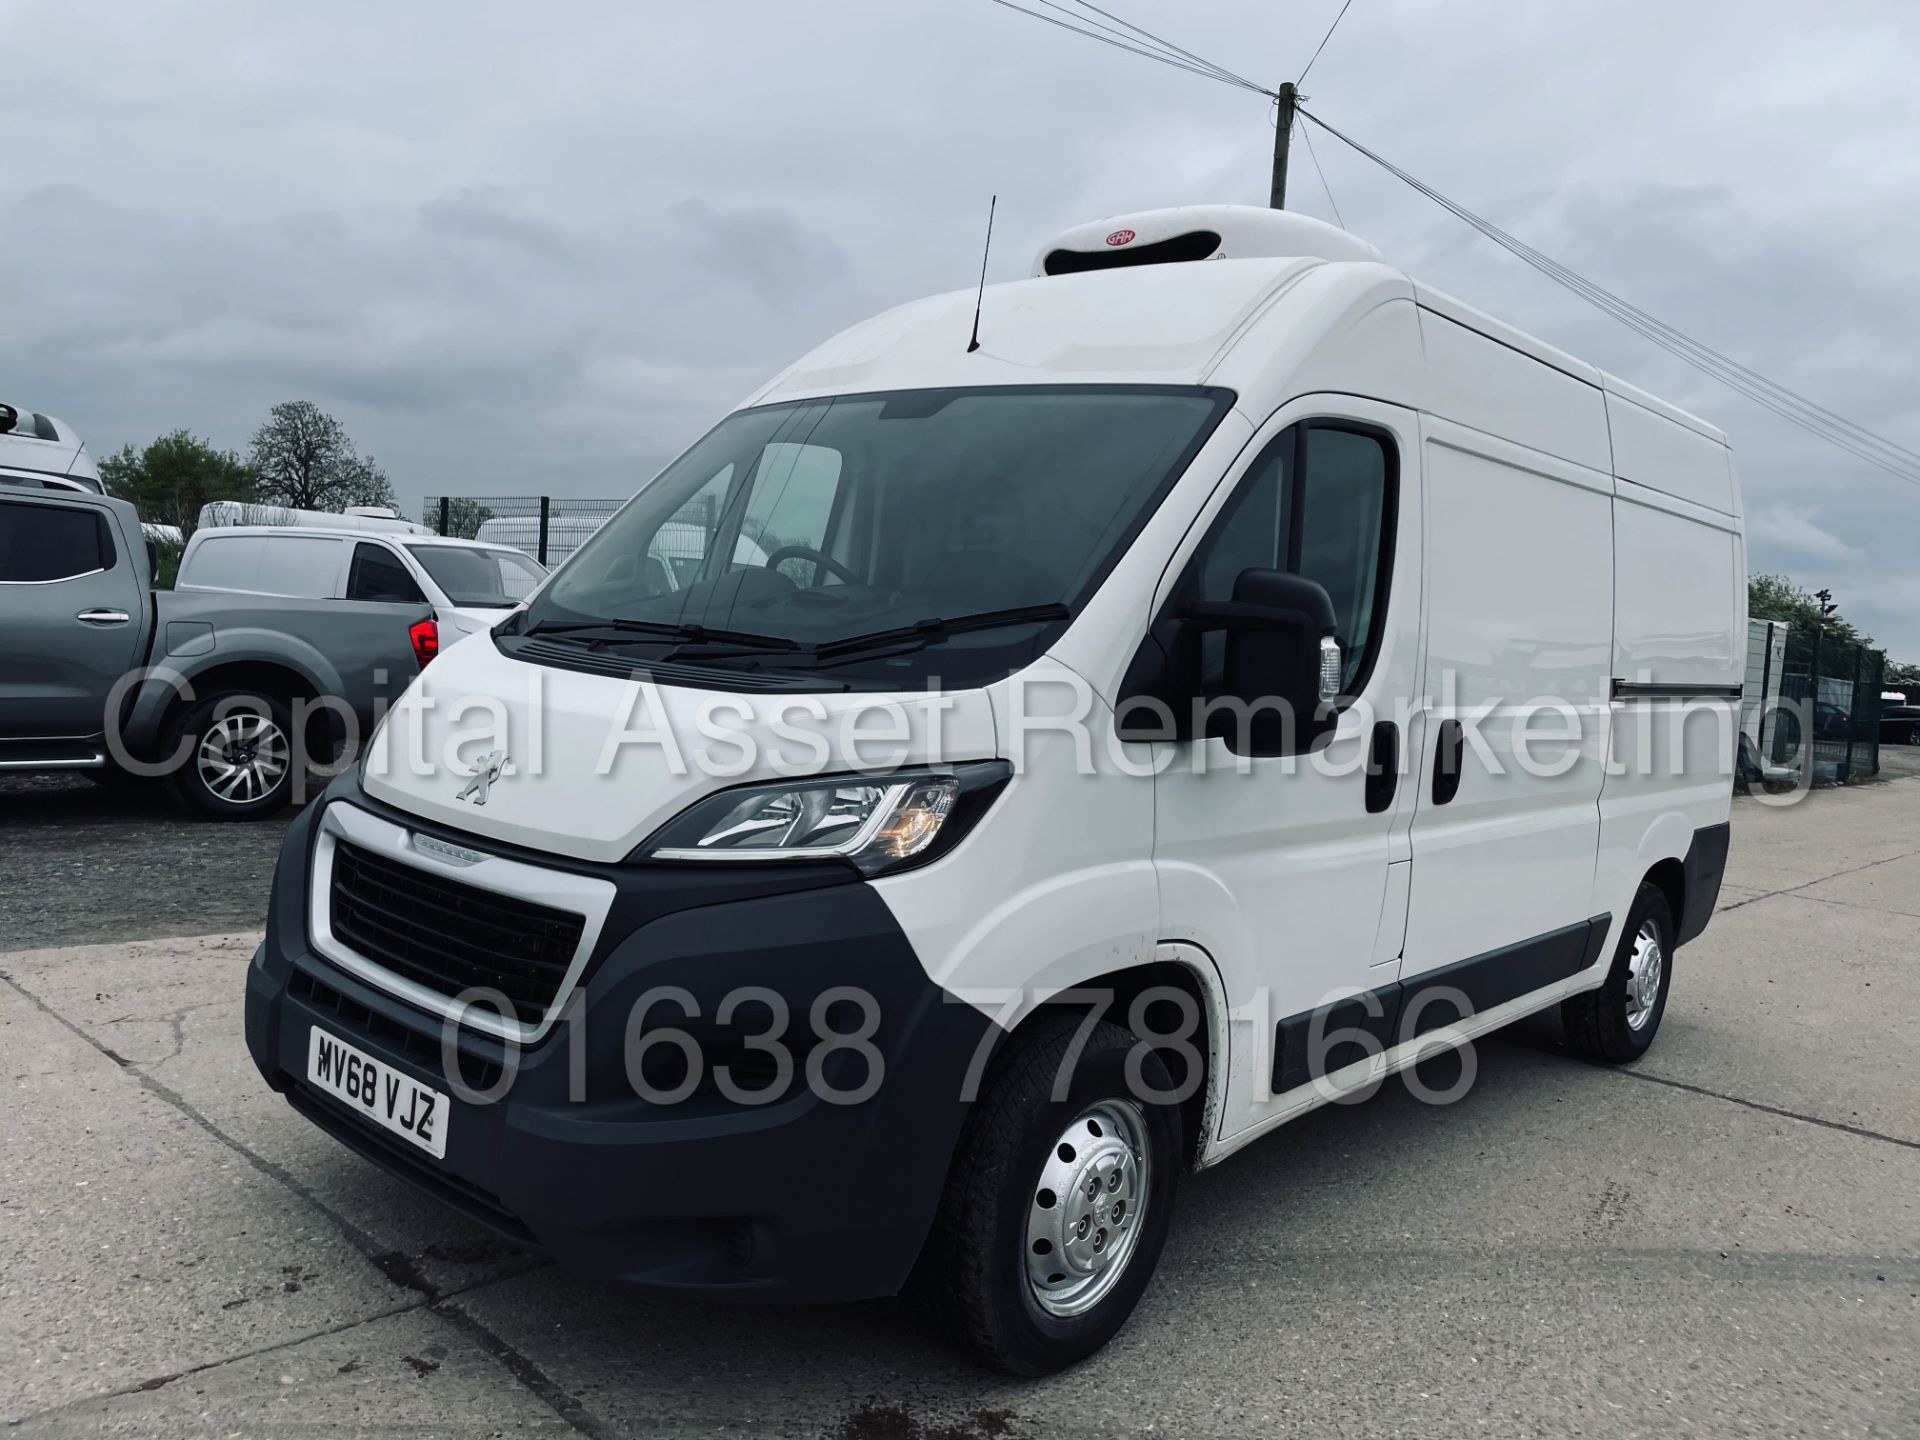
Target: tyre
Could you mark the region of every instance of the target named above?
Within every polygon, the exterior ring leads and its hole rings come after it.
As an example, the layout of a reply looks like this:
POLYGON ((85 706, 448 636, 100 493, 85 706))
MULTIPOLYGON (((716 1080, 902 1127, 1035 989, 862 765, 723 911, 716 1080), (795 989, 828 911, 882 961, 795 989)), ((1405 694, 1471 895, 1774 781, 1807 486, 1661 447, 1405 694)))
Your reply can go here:
POLYGON ((1920 746, 1920 725, 1916 725, 1908 732, 1907 739, 1908 745, 1920 746))
POLYGON ((255 692, 229 691, 207 697, 182 712, 170 730, 165 753, 185 755, 181 764, 168 779, 175 792, 190 809, 207 818, 232 821, 260 819, 280 810, 290 799, 295 756, 291 740, 292 722, 286 704, 277 698, 255 692))
POLYGON ((1561 1010, 1568 1043, 1587 1058, 1610 1064, 1626 1064, 1638 1059, 1651 1045, 1664 1014, 1671 982, 1674 926, 1668 902, 1659 888, 1644 882, 1639 887, 1607 977, 1601 988, 1565 1000, 1561 1010))
POLYGON ((1038 1017, 1013 1035, 968 1117, 922 1268, 922 1295, 941 1321, 981 1363, 1014 1374, 1037 1377, 1071 1364, 1097 1351, 1124 1325, 1149 1282, 1169 1230, 1184 1152, 1178 1105, 1148 1098, 1172 1090, 1166 1067, 1153 1052, 1141 1049, 1136 1084, 1128 1082, 1129 1057, 1140 1044, 1132 1032, 1105 1021, 1094 1026, 1076 1062, 1069 1064, 1082 1017, 1038 1017), (1062 1099, 1053 1099, 1061 1071, 1068 1073, 1062 1099))

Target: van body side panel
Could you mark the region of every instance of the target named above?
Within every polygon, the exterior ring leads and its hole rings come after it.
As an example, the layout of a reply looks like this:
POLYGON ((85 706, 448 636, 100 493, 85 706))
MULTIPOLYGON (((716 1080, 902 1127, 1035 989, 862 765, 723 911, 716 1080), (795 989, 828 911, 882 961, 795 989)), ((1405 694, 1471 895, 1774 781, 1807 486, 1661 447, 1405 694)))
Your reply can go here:
POLYGON ((1734 512, 1733 483, 1724 444, 1610 391, 1605 396, 1612 439, 1615 475, 1621 479, 1728 515, 1734 512))
MULTIPOLYGON (((1432 417, 1423 417, 1429 554, 1425 694, 1428 706, 1412 834, 1411 898, 1402 980, 1575 926, 1605 908, 1592 895, 1612 656, 1611 477, 1432 417), (1459 780, 1450 797, 1435 779, 1450 720, 1459 726, 1459 780)), ((1583 386, 1593 413, 1599 412, 1599 392, 1583 386)))
POLYGON ((1542 362, 1517 349, 1424 308, 1418 311, 1427 360, 1427 409, 1437 416, 1603 474, 1612 473, 1604 400, 1596 386, 1542 362))
MULTIPOLYGON (((1690 891, 1676 925, 1705 926, 1690 887, 1710 884, 1716 892, 1726 843, 1714 833, 1728 821, 1746 656, 1744 545, 1737 518, 1622 479, 1614 502, 1616 597, 1614 674, 1628 685, 1613 703, 1609 771, 1601 799, 1601 848, 1596 874, 1596 905, 1624 919, 1637 885, 1663 859, 1684 862, 1690 891), (1691 694, 1661 694, 1669 686, 1684 686, 1691 694)), ((1701 476, 1699 489, 1730 476, 1725 452, 1669 421, 1648 417, 1679 432, 1672 453, 1693 455, 1701 476)), ((1691 488, 1687 477, 1668 474, 1669 488, 1691 488)))

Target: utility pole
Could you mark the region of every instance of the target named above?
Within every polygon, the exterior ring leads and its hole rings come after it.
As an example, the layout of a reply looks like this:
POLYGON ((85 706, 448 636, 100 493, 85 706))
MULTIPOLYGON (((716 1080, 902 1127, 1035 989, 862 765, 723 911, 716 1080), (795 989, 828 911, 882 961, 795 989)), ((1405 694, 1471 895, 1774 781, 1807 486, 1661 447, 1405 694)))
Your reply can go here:
POLYGON ((1280 211, 1285 209, 1287 175, 1291 129, 1294 122, 1297 97, 1296 88, 1291 81, 1279 86, 1277 98, 1276 128, 1270 197, 1270 207, 1280 211))

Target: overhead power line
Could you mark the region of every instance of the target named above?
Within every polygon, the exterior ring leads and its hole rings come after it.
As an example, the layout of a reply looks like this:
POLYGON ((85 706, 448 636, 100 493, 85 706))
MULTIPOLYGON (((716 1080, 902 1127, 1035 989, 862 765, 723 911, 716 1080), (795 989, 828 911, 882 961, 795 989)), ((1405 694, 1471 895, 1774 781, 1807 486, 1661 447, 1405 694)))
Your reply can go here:
POLYGON ((1547 276, 1683 361, 1793 424, 1901 480, 1920 487, 1920 455, 1828 409, 1719 352, 1580 275, 1444 195, 1302 107, 1299 114, 1547 276))
MULTIPOLYGON (((1276 93, 1196 57, 1180 58, 1190 54, 1170 46, 1165 49, 1153 49, 1114 37, 1118 33, 1100 33, 1111 28, 1089 29, 1006 0, 991 0, 996 4, 1085 37, 1217 82, 1273 98, 1276 93)), ((1155 44, 1167 45, 1156 38, 1155 44)), ((1050 0, 1039 0, 1044 4, 1050 4, 1050 0)), ((1087 24, 1099 24, 1088 19, 1087 24)))
MULTIPOLYGON (((1122 27, 1127 31, 1151 41, 1154 45, 1176 56, 1181 57, 1246 88, 1257 90, 1263 88, 1246 78, 1215 64, 1160 37, 1086 0, 1074 0, 1081 9, 1103 17, 1122 27)), ((1060 9, 1052 0, 1041 0, 1051 8, 1060 9)))
POLYGON ((1344 229, 1344 221, 1332 192, 1323 167, 1319 161, 1311 137, 1311 128, 1302 124, 1300 132, 1331 208, 1336 222, 1344 229))
POLYGON ((1344 0, 1341 8, 1296 81, 1296 86, 1304 83, 1307 75, 1344 17, 1353 0, 1344 0))

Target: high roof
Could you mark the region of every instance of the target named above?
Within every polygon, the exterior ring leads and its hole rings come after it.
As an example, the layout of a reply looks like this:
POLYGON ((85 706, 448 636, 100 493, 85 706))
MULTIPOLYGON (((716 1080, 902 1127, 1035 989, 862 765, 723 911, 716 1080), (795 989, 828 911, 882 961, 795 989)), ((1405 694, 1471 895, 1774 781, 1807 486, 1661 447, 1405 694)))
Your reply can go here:
POLYGON ((1193 206, 1116 215, 1065 230, 1041 247, 1031 279, 955 291, 900 306, 843 332, 803 357, 748 399, 753 404, 883 389, 1073 383, 1231 385, 1313 355, 1323 341, 1345 336, 1331 362, 1296 377, 1310 388, 1342 389, 1350 381, 1392 384, 1404 403, 1421 403, 1428 386, 1419 340, 1396 347, 1382 343, 1378 309, 1396 299, 1476 331, 1502 345, 1724 444, 1715 427, 1456 299, 1411 280, 1364 240, 1310 217, 1247 206, 1193 206), (978 300, 980 349, 968 351, 978 300), (1257 344, 1233 349, 1258 328, 1257 344))

